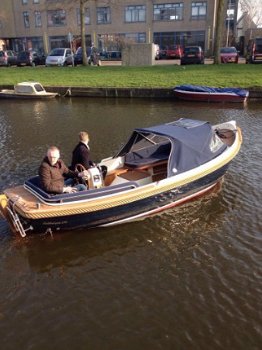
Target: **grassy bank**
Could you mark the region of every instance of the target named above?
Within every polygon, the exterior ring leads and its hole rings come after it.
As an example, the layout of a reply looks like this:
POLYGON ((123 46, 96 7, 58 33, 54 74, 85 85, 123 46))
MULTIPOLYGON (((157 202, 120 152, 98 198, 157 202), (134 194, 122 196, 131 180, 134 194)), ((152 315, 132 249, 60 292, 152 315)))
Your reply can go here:
POLYGON ((182 84, 194 84, 221 87, 241 87, 245 88, 256 87, 262 87, 262 65, 248 65, 244 64, 232 65, 216 65, 208 64, 199 66, 162 65, 139 67, 105 66, 98 67, 94 66, 60 67, 54 67, 48 68, 40 66, 35 68, 29 67, 18 68, 20 67, 0 68, 0 85, 13 85, 16 83, 24 81, 39 81, 45 86, 73 86, 96 87, 146 87, 150 88, 159 87, 167 88, 182 84))

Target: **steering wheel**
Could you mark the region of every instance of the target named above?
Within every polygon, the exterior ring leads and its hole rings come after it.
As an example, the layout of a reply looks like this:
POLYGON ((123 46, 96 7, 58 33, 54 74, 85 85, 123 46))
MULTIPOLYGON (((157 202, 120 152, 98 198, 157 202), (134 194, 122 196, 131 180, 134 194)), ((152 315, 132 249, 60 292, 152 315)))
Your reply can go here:
MULTIPOLYGON (((76 172, 82 172, 86 170, 88 170, 81 164, 76 164, 75 169, 76 172)), ((87 176, 83 176, 83 177, 77 179, 81 182, 88 187, 88 178, 87 176)))

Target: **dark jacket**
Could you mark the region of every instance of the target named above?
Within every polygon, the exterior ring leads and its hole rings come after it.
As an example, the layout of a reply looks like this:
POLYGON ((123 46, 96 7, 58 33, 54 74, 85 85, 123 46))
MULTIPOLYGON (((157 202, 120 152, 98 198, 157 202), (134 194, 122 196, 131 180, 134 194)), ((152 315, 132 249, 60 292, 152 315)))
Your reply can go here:
POLYGON ((75 170, 75 166, 78 164, 80 164, 84 166, 86 170, 87 169, 90 168, 93 164, 93 162, 88 158, 90 157, 89 153, 89 149, 86 144, 82 143, 84 142, 79 142, 75 148, 74 149, 72 155, 72 160, 70 168, 73 170, 75 170))
POLYGON ((50 193, 61 193, 63 192, 64 182, 65 176, 73 178, 74 177, 78 174, 74 172, 68 169, 68 168, 60 158, 57 162, 53 167, 49 162, 48 157, 45 157, 42 162, 39 168, 40 184, 41 188, 47 192, 50 193))

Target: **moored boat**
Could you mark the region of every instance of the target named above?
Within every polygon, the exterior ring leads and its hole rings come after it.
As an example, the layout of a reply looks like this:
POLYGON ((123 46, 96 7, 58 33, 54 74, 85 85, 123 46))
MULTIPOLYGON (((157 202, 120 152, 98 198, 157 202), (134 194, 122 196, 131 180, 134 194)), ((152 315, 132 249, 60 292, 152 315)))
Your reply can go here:
POLYGON ((249 95, 249 91, 244 89, 236 88, 218 88, 205 86, 191 85, 181 85, 174 88, 174 94, 176 98, 189 101, 210 102, 242 102, 242 103, 246 101, 249 95))
POLYGON ((58 96, 58 94, 57 93, 47 92, 42 85, 38 82, 22 82, 15 85, 13 90, 9 89, 4 89, 0 90, 0 98, 11 99, 49 99, 58 96))
POLYGON ((115 156, 104 159, 95 167, 88 169, 88 190, 69 194, 48 194, 40 188, 38 175, 29 179, 22 185, 7 189, 0 197, 0 209, 3 217, 7 219, 13 231, 20 233, 23 237, 31 233, 40 233, 87 228, 112 225, 139 219, 151 215, 193 199, 208 192, 220 182, 230 163, 240 149, 242 140, 241 131, 237 126, 235 120, 213 126, 208 122, 181 118, 173 122, 146 128, 139 128, 134 130, 126 144, 115 156), (107 170, 106 177, 102 175, 101 167, 107 170))

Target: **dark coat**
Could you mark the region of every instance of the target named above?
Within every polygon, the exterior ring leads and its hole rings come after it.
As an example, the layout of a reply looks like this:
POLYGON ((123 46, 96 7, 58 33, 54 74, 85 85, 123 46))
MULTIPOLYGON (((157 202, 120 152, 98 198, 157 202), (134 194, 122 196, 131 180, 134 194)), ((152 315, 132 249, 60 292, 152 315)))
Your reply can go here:
POLYGON ((40 184, 41 188, 47 192, 50 193, 63 193, 64 181, 65 177, 69 177, 73 178, 77 176, 77 173, 70 170, 68 168, 60 158, 54 166, 52 166, 49 162, 48 157, 45 157, 42 162, 39 168, 40 184))
POLYGON ((79 142, 75 148, 74 149, 72 155, 71 169, 74 170, 76 165, 79 164, 83 165, 85 168, 86 169, 90 168, 93 164, 93 163, 90 159, 89 149, 86 144, 82 143, 84 142, 79 142))

